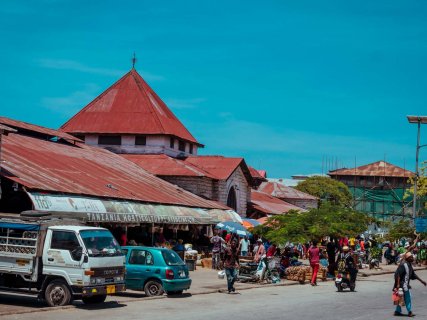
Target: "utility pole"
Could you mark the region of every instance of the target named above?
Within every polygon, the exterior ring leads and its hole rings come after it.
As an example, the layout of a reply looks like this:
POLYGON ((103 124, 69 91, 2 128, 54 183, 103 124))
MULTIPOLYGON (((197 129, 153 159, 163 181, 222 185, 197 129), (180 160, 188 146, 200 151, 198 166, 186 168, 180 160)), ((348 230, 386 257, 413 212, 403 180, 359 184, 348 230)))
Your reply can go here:
POLYGON ((420 138, 421 124, 427 124, 427 116, 407 116, 408 122, 411 123, 416 123, 417 125, 417 138, 415 166, 414 188, 413 205, 413 211, 412 218, 414 219, 414 223, 415 223, 415 219, 417 215, 417 191, 418 187, 417 185, 419 177, 419 151, 421 147, 427 146, 427 145, 420 145, 420 138))

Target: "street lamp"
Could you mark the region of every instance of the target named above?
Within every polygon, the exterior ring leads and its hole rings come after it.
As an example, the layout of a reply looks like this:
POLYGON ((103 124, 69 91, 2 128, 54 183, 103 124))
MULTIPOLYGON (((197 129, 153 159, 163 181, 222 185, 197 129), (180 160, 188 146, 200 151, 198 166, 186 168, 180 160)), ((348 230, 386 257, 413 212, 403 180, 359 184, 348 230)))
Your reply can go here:
POLYGON ((411 123, 416 123, 418 126, 417 138, 416 155, 416 167, 415 171, 414 188, 413 210, 413 216, 414 222, 416 217, 417 189, 417 184, 419 176, 418 168, 419 160, 419 152, 420 148, 427 146, 427 145, 420 145, 420 132, 421 124, 427 124, 427 116, 407 116, 408 122, 411 123))

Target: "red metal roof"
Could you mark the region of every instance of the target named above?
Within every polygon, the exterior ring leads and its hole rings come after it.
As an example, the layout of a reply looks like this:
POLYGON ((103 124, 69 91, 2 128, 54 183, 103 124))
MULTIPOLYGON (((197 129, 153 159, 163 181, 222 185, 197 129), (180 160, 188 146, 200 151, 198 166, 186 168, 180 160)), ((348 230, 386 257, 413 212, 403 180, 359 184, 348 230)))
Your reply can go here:
POLYGON ((217 180, 227 180, 234 171, 240 166, 250 185, 252 182, 252 177, 249 172, 249 170, 244 161, 243 158, 231 158, 220 156, 193 156, 182 159, 176 159, 166 155, 122 154, 122 156, 131 161, 153 174, 160 176, 182 176, 205 177, 217 180))
POLYGON ((134 69, 133 69, 95 99, 63 125, 60 130, 73 134, 92 133, 115 134, 137 134, 152 135, 156 134, 171 135, 202 146, 191 134, 165 104, 134 69))
POLYGON ((5 177, 21 184, 31 191, 40 191, 113 198, 155 203, 178 205, 191 207, 228 209, 227 207, 211 201, 203 199, 150 174, 132 162, 118 155, 103 149, 89 146, 83 144, 69 145, 59 143, 16 134, 11 134, 3 137, 2 148, 2 158, 6 161, 1 164, 2 168, 1 173, 5 177))
POLYGON ((7 125, 5 126, 11 127, 18 130, 19 132, 26 131, 38 133, 52 137, 56 137, 74 141, 81 141, 81 140, 73 136, 66 133, 51 129, 32 124, 20 121, 19 121, 4 117, 0 117, 0 124, 7 125))
POLYGON ((366 176, 389 177, 401 177, 406 178, 413 177, 414 173, 410 171, 394 165, 390 163, 383 161, 378 161, 373 163, 361 166, 354 168, 347 168, 335 170, 328 173, 331 176, 366 176))
POLYGON ((185 162, 193 165, 207 172, 216 179, 221 180, 227 180, 236 169, 240 166, 248 181, 252 185, 252 177, 246 164, 243 158, 235 158, 220 156, 192 156, 185 159, 185 162))
POLYGON ((256 169, 250 166, 248 167, 251 174, 252 178, 261 180, 266 181, 265 176, 266 175, 262 175, 263 171, 265 174, 265 171, 256 170, 256 169))
POLYGON ((200 177, 207 176, 212 178, 210 174, 190 164, 187 164, 185 161, 173 158, 163 154, 153 155, 145 154, 147 155, 139 154, 120 154, 125 158, 135 163, 139 166, 151 173, 158 176, 185 176, 200 177))
POLYGON ((291 210, 296 210, 304 212, 307 211, 297 206, 291 204, 265 193, 252 189, 251 192, 251 201, 252 205, 255 209, 268 214, 281 214, 286 213, 291 210))
POLYGON ((282 199, 292 199, 317 200, 318 198, 306 193, 302 192, 291 187, 288 187, 282 184, 275 182, 264 182, 259 186, 258 191, 263 192, 275 197, 282 199))

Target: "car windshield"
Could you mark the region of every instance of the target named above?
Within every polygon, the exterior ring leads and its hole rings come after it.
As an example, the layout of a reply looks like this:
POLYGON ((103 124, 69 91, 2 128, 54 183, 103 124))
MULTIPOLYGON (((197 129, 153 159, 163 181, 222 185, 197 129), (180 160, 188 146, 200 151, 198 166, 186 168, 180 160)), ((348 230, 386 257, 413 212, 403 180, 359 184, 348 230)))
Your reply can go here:
POLYGON ((88 254, 93 257, 98 256, 113 256, 122 255, 119 244, 113 236, 110 231, 106 230, 81 230, 80 234, 86 247, 88 254))
POLYGON ((185 264, 177 253, 171 250, 163 250, 162 253, 164 259, 167 265, 172 266, 185 265, 185 264))

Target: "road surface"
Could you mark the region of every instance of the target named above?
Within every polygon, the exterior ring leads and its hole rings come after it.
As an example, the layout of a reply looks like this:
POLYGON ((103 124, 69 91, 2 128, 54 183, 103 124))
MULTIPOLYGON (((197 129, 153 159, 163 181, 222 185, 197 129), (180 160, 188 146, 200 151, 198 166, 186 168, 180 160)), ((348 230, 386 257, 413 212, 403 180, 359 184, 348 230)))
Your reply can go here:
MULTIPOLYGON (((393 275, 389 274, 360 279, 357 284, 356 292, 337 293, 332 282, 320 283, 318 287, 312 287, 308 285, 298 286, 266 287, 247 290, 243 290, 238 294, 217 293, 178 297, 152 300, 142 299, 136 302, 111 302, 105 305, 88 307, 81 305, 66 309, 57 309, 40 312, 34 309, 32 313, 5 316, 4 318, 22 320, 41 318, 45 320, 70 320, 90 318, 91 320, 104 319, 120 319, 124 320, 137 319, 163 320, 168 318, 173 320, 228 319, 244 320, 253 319, 271 320, 280 319, 296 319, 300 320, 309 319, 322 320, 365 319, 392 319, 394 309, 391 299, 391 290, 393 283, 393 275)), ((427 319, 427 288, 417 281, 412 281, 413 309, 418 319, 427 319)), ((423 279, 427 279, 427 270, 417 272, 423 279)))

